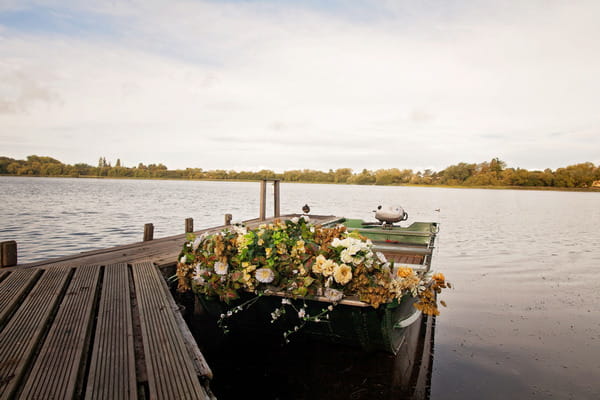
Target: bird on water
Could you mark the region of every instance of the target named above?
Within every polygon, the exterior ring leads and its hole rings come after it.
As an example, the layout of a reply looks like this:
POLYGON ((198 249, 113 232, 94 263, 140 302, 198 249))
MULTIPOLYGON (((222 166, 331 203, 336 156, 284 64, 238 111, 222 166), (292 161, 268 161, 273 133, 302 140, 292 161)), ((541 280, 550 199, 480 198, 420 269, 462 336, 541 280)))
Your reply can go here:
POLYGON ((302 211, 306 214, 308 214, 310 211, 310 206, 309 208, 308 204, 306 204, 302 207, 302 211))

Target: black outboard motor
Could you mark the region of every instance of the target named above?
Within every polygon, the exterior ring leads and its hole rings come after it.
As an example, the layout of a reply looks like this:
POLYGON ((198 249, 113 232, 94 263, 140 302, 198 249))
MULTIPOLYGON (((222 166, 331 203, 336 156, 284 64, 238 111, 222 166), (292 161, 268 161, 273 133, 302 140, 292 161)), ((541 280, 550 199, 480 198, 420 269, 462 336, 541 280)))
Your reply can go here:
POLYGON ((379 205, 375 213, 375 218, 382 223, 383 226, 389 225, 391 226, 395 222, 399 222, 404 221, 408 219, 408 214, 403 208, 399 206, 387 205, 379 205))

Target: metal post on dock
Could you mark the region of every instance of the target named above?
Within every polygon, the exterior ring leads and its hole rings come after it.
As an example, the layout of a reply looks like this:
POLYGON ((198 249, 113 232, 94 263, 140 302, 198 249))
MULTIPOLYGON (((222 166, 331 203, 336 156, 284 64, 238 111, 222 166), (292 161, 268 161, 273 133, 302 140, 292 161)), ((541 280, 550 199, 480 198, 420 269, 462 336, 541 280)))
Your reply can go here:
POLYGON ((266 218, 266 188, 267 180, 263 180, 261 181, 260 192, 260 209, 259 220, 264 221, 266 218))
POLYGON ((231 225, 232 218, 232 214, 227 213, 229 214, 225 214, 225 225, 231 225))
POLYGON ((185 233, 189 233, 193 232, 193 218, 186 218, 185 221, 185 233))
POLYGON ((280 217, 280 180, 274 180, 274 217, 280 217))
POLYGON ((17 245, 16 241, 5 241, 0 243, 0 267, 6 267, 13 266, 17 265, 17 245))
POLYGON ((153 240, 154 227, 152 223, 148 223, 144 225, 144 230, 143 241, 149 241, 153 240))

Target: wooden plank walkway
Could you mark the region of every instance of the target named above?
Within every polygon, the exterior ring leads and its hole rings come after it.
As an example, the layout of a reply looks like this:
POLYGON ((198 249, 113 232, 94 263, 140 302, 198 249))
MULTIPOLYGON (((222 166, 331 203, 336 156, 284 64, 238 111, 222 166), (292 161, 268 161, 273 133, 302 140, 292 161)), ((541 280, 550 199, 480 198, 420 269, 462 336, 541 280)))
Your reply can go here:
POLYGON ((62 398, 117 399, 213 399, 207 383, 212 376, 178 311, 161 273, 151 261, 130 264, 120 263, 71 266, 58 264, 3 271, 0 280, 0 399, 62 398))

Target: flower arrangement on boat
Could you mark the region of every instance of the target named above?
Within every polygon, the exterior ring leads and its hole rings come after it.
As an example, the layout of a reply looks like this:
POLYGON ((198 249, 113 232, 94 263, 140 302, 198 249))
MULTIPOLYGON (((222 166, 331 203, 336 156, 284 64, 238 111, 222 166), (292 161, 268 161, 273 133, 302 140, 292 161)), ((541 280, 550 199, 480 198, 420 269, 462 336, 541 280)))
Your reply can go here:
MULTIPOLYGON (((382 254, 374 251, 372 242, 357 232, 348 232, 344 226, 324 227, 312 225, 307 216, 283 221, 279 220, 251 229, 243 226, 235 225, 218 233, 198 236, 189 234, 179 258, 177 267, 178 289, 182 291, 192 290, 199 295, 218 298, 228 304, 245 292, 253 292, 259 295, 277 292, 285 298, 320 298, 335 304, 345 298, 357 299, 376 308, 385 303, 399 302, 403 296, 408 295, 417 298, 414 306, 426 314, 439 315, 436 293, 449 286, 442 274, 419 274, 409 267, 394 265, 388 262, 382 254)), ((242 307, 237 306, 232 312, 242 311, 242 307)), ((299 317, 306 319, 302 311, 298 310, 299 317)))

